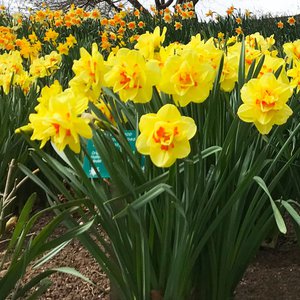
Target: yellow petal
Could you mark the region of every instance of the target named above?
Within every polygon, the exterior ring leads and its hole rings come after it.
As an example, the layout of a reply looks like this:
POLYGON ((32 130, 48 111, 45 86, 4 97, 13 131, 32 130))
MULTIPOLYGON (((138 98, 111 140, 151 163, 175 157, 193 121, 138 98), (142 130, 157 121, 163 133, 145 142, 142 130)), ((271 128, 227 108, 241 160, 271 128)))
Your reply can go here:
POLYGON ((176 121, 181 118, 181 116, 179 111, 175 105, 169 104, 165 104, 157 113, 157 117, 167 122, 172 122, 176 121))
POLYGON ((169 167, 176 161, 176 157, 172 155, 171 155, 170 151, 162 151, 160 147, 160 145, 156 145, 156 146, 151 148, 150 151, 150 156, 152 163, 158 167, 169 167))
POLYGON ((256 119, 256 111, 254 110, 252 105, 244 104, 242 104, 239 108, 237 113, 240 119, 244 121, 245 122, 254 122, 256 119))
POLYGON ((137 137, 136 144, 136 148, 138 152, 144 155, 149 155, 150 153, 150 147, 148 142, 149 138, 146 134, 141 134, 137 137))

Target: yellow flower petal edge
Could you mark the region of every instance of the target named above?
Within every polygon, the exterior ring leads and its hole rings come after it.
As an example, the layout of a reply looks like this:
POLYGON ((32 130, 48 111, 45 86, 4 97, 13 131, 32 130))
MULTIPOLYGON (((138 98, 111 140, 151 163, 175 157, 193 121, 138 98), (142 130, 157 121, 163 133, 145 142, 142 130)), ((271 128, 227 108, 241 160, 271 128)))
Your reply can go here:
POLYGON ((144 155, 150 155, 150 158, 154 165, 158 167, 170 167, 178 159, 184 158, 188 156, 191 150, 189 141, 195 134, 197 130, 197 127, 193 119, 189 117, 182 116, 176 106, 172 104, 165 104, 156 114, 150 113, 142 116, 139 123, 140 134, 137 139, 136 143, 136 147, 139 152, 144 155))

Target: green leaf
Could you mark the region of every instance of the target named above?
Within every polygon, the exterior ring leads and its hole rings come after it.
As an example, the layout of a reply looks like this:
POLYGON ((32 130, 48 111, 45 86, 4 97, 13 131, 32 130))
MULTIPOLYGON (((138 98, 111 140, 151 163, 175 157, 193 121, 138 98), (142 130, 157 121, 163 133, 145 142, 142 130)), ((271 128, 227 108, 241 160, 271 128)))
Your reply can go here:
POLYGON ((172 187, 169 185, 162 183, 161 183, 144 194, 135 200, 131 203, 127 205, 127 207, 116 215, 115 214, 114 218, 119 218, 127 214, 127 210, 130 208, 136 210, 142 207, 163 193, 166 192, 174 198, 177 199, 176 195, 171 191, 172 187))
POLYGON ((64 273, 72 275, 77 277, 95 286, 96 284, 92 282, 92 281, 82 274, 73 268, 67 267, 61 267, 57 268, 52 268, 51 271, 55 271, 64 273))
POLYGON ((33 193, 28 199, 23 208, 20 215, 11 239, 9 244, 7 248, 8 251, 14 247, 18 239, 23 228, 25 223, 27 223, 28 220, 30 216, 30 214, 32 210, 33 205, 36 199, 36 193, 33 193))
POLYGON ((238 81, 239 89, 241 89, 244 84, 245 80, 245 42, 243 37, 242 43, 240 57, 239 64, 238 77, 238 81))
POLYGON ((254 179, 264 191, 266 193, 270 200, 274 215, 276 223, 278 228, 281 233, 286 234, 287 230, 285 223, 281 214, 272 197, 265 183, 262 178, 258 176, 254 176, 253 180, 254 179))
POLYGON ((40 281, 40 285, 37 289, 31 296, 27 298, 27 300, 31 300, 40 299, 40 295, 41 297, 52 284, 52 281, 48 278, 46 278, 40 281))
MULTIPOLYGON (((48 281, 44 281, 45 279, 55 272, 56 271, 51 270, 47 270, 45 271, 40 273, 36 276, 34 277, 20 289, 19 289, 15 295, 14 299, 22 298, 20 299, 24 298, 25 294, 32 288, 36 286, 40 283, 42 284, 46 283, 46 284, 50 282, 48 281)), ((33 298, 31 299, 35 299, 37 298, 33 298)), ((49 284, 48 288, 50 286, 49 284)), ((51 280, 50 283, 51 285, 51 280)))
POLYGON ((62 250, 65 246, 69 244, 71 240, 67 240, 56 247, 47 253, 47 254, 37 261, 35 263, 33 267, 33 268, 37 268, 39 267, 48 261, 62 250))
POLYGON ((259 61, 255 70, 252 78, 257 78, 257 77, 259 74, 261 70, 261 69, 263 66, 265 59, 265 55, 262 55, 259 61))
POLYGON ((290 215, 293 219, 298 225, 299 227, 300 225, 300 217, 298 213, 292 206, 288 201, 283 200, 279 202, 285 207, 285 208, 290 215))
POLYGON ((203 159, 207 157, 220 151, 222 151, 222 147, 218 146, 212 146, 202 151, 201 152, 201 156, 203 159))
POLYGON ((57 247, 63 244, 68 241, 70 241, 74 238, 82 234, 88 230, 90 229, 94 222, 94 218, 92 220, 82 225, 73 228, 68 231, 64 234, 46 243, 40 244, 41 242, 37 245, 39 253, 40 252, 44 252, 57 247))

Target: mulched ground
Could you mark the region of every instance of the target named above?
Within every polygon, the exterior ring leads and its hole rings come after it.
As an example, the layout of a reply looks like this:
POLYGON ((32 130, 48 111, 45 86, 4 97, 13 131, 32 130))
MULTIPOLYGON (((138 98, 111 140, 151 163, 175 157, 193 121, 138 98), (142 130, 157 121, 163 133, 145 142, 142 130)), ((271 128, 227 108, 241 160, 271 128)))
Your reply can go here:
MULTIPOLYGON (((275 249, 265 248, 261 249, 256 257, 247 270, 244 277, 237 288, 235 296, 235 300, 287 300, 291 299, 295 300, 300 299, 300 249, 293 234, 288 234, 286 237, 280 236, 277 245, 275 249)), ((76 269, 96 284, 96 286, 87 283, 75 277, 60 273, 53 274, 51 277, 53 284, 45 294, 39 299, 46 300, 66 299, 71 300, 90 300, 99 299, 108 300, 110 291, 109 281, 97 263, 81 245, 75 239, 47 264, 43 267, 46 268, 68 266, 76 269)), ((44 218, 36 226, 42 228, 48 220, 44 218)), ((35 271, 29 270, 27 278, 33 275, 35 271)), ((0 248, 0 258, 2 253, 0 248)), ((58 230, 57 234, 61 234, 58 230)))

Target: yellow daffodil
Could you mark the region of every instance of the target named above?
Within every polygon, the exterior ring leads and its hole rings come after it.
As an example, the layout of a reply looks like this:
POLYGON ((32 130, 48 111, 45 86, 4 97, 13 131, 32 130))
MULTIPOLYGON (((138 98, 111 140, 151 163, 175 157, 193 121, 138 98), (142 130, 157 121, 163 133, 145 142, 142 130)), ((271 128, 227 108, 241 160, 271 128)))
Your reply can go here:
MULTIPOLYGON (((253 48, 247 43, 245 46, 245 70, 246 76, 253 61, 257 60, 257 62, 262 55, 262 53, 260 50, 253 48)), ((237 42, 231 46, 228 46, 228 53, 235 55, 238 57, 240 56, 242 43, 241 42, 237 42)))
POLYGON ((300 39, 296 40, 292 42, 290 42, 283 44, 283 46, 284 52, 285 52, 289 63, 292 59, 296 60, 300 60, 300 39))
POLYGON ((175 22, 174 26, 175 30, 181 30, 182 28, 182 23, 180 22, 175 21, 175 22))
POLYGON ((71 34, 66 38, 66 43, 69 47, 69 48, 73 47, 74 44, 77 44, 77 41, 75 37, 71 34))
POLYGON ((252 79, 241 88, 241 96, 243 103, 239 108, 237 113, 240 119, 246 122, 253 122, 256 127, 261 134, 268 134, 271 130, 273 125, 279 125, 284 124, 292 113, 292 111, 286 103, 291 96, 293 92, 292 88, 287 84, 277 79, 273 73, 267 73, 258 79, 252 79))
POLYGON ((190 41, 185 47, 185 49, 190 49, 190 50, 198 52, 198 60, 205 63, 209 63, 216 72, 218 68, 221 58, 223 54, 223 51, 219 49, 215 46, 215 43, 214 38, 210 38, 210 39, 206 41, 202 40, 200 34, 195 35, 197 36, 192 36, 190 41))
POLYGON ((136 147, 139 152, 144 155, 149 155, 154 165, 161 167, 169 167, 178 159, 184 158, 188 156, 190 152, 190 145, 189 140, 195 135, 197 128, 193 119, 189 117, 181 116, 179 110, 173 104, 166 104, 156 114, 154 113, 143 115, 140 120, 139 125, 140 134, 136 141, 136 147))
POLYGON ((142 55, 147 59, 157 59, 158 54, 161 47, 165 39, 165 35, 167 30, 165 26, 161 34, 160 33, 160 28, 156 27, 153 33, 149 33, 148 31, 144 34, 141 35, 138 39, 137 43, 134 48, 139 50, 142 55))
MULTIPOLYGON (((280 67, 285 65, 285 62, 283 58, 275 57, 270 56, 272 55, 265 55, 264 62, 259 73, 257 77, 259 78, 260 77, 264 74, 267 73, 271 73, 271 72, 275 73, 280 67)), ((283 81, 283 82, 288 83, 288 80, 286 76, 286 72, 284 72, 284 68, 283 67, 279 78, 283 81)))
POLYGON ((264 53, 268 52, 270 49, 275 43, 274 35, 272 35, 269 37, 265 38, 258 32, 255 33, 250 35, 247 35, 245 38, 245 43, 247 48, 257 49, 264 53))
POLYGON ((206 14, 205 12, 205 16, 208 17, 213 17, 213 15, 215 12, 211 10, 209 10, 206 14))
POLYGON ((67 43, 59 43, 56 49, 57 49, 58 53, 62 55, 62 54, 67 55, 68 55, 69 51, 69 47, 67 43))
POLYGON ((88 97, 89 100, 94 102, 97 101, 100 95, 102 86, 104 85, 104 74, 106 69, 103 58, 99 51, 96 43, 92 43, 92 54, 89 54, 87 50, 83 48, 80 49, 80 59, 74 61, 72 69, 75 73, 75 77, 69 82, 70 87, 72 87, 77 93, 82 95, 88 97))
POLYGON ((181 106, 185 106, 191 102, 201 103, 207 98, 212 87, 215 76, 215 71, 209 62, 202 62, 199 58, 197 51, 187 49, 180 54, 182 55, 174 55, 169 57, 166 61, 162 69, 162 77, 159 85, 159 89, 164 92, 173 96, 175 103, 181 106))
POLYGON ((58 82, 55 82, 52 86, 44 88, 39 99, 40 104, 36 107, 36 113, 30 114, 29 119, 30 123, 27 125, 18 129, 17 131, 32 129, 33 133, 30 140, 41 140, 41 148, 45 145, 47 141, 51 140, 59 151, 63 151, 67 144, 73 152, 79 153, 80 149, 80 141, 79 137, 90 138, 92 137, 92 132, 90 127, 88 124, 90 121, 79 116, 84 112, 88 105, 88 99, 76 94, 72 89, 62 90, 58 82))
POLYGON ((227 92, 228 92, 232 91, 238 79, 238 74, 239 56, 235 54, 228 53, 228 54, 224 56, 224 62, 222 71, 220 79, 220 85, 221 89, 227 92))
POLYGON ((52 29, 48 29, 45 33, 44 41, 48 41, 51 42, 49 41, 55 42, 59 35, 60 34, 52 29))
POLYGON ((278 21, 280 22, 277 22, 277 26, 280 30, 281 29, 284 27, 284 23, 282 21, 278 21))
POLYGON ((46 55, 45 54, 44 60, 45 62, 45 66, 50 73, 54 73, 52 72, 58 69, 62 59, 61 55, 57 52, 56 51, 52 51, 50 54, 46 55))
POLYGON ((0 87, 2 87, 5 94, 8 94, 12 85, 20 85, 23 89, 23 85, 27 85, 25 83, 25 78, 28 78, 28 74, 24 69, 22 64, 23 62, 22 58, 19 51, 11 51, 8 53, 3 53, 0 57, 0 87))
POLYGON ((288 17, 287 23, 291 26, 295 26, 296 21, 294 17, 292 16, 293 17, 288 17))
POLYGON ((296 91, 299 92, 300 88, 300 63, 299 61, 295 61, 292 68, 287 71, 287 74, 290 78, 291 76, 291 85, 296 88, 296 91))
POLYGON ((57 70, 58 70, 61 62, 61 55, 55 51, 52 51, 50 54, 45 56, 46 57, 41 57, 33 60, 32 64, 30 66, 30 74, 35 78, 41 78, 52 75, 51 74, 57 70))
POLYGON ((153 91, 152 87, 158 83, 160 79, 160 69, 157 62, 153 60, 146 61, 142 54, 136 50, 131 50, 123 48, 118 51, 116 55, 112 53, 109 57, 107 63, 111 69, 105 74, 104 78, 108 86, 113 88, 114 92, 119 94, 121 100, 125 102, 131 100, 136 103, 145 103, 151 100, 153 91))

